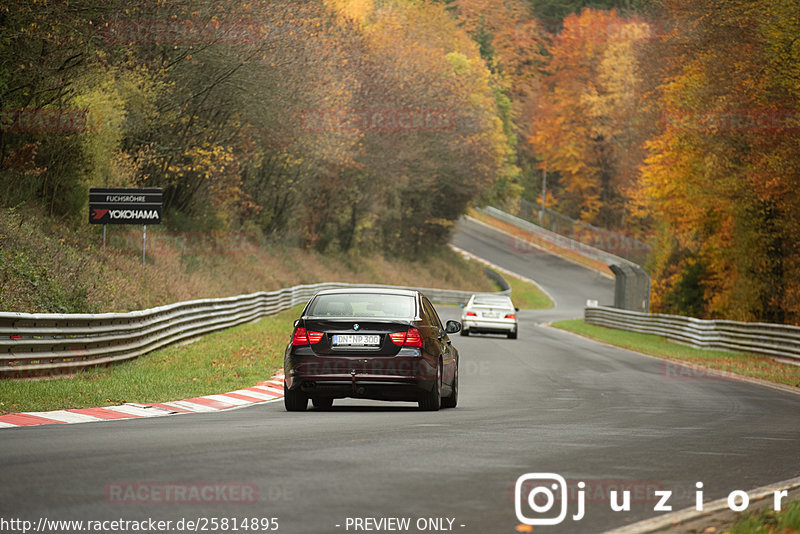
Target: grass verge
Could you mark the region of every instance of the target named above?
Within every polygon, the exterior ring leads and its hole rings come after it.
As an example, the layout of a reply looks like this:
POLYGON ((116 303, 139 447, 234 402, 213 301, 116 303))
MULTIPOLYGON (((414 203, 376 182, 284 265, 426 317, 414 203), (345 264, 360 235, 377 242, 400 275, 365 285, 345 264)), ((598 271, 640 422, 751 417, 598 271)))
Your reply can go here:
POLYGON ((521 309, 548 309, 553 307, 553 302, 540 288, 531 283, 507 274, 503 274, 505 279, 511 287, 511 296, 515 306, 521 309))
POLYGON ((794 387, 800 387, 800 366, 778 362, 764 356, 724 351, 699 349, 674 343, 661 336, 631 332, 587 324, 581 319, 553 322, 554 327, 586 336, 613 345, 670 360, 679 360, 691 363, 691 378, 700 379, 713 379, 714 375, 704 372, 706 368, 765 380, 794 387))
POLYGON ((786 506, 783 511, 777 512, 768 509, 756 514, 746 514, 733 525, 728 532, 731 534, 787 534, 800 532, 800 501, 793 501, 786 506))
POLYGON ((207 335, 190 344, 170 346, 134 360, 109 367, 90 369, 69 377, 35 380, 0 380, 0 412, 7 413, 107 406, 129 402, 154 403, 225 392, 252 386, 260 381, 268 379, 283 366, 283 353, 294 321, 302 310, 302 305, 265 318, 257 322, 243 325, 207 335))

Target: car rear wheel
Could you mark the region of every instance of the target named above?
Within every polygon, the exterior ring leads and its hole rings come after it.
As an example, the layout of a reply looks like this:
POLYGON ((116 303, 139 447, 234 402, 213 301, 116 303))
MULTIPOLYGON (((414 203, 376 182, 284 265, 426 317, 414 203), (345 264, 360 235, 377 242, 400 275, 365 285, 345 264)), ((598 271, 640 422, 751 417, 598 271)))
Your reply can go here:
POLYGON ((455 374, 452 387, 452 391, 451 395, 442 399, 441 404, 442 408, 454 408, 457 406, 458 398, 458 369, 456 368, 455 374))
POLYGON ((517 333, 516 331, 514 332, 509 332, 507 335, 508 338, 511 339, 517 339, 517 333))
POLYGON ((425 411, 438 411, 442 405, 441 392, 440 388, 442 375, 441 374, 441 362, 438 369, 438 376, 434 383, 434 384, 430 391, 423 393, 423 397, 418 402, 419 408, 425 411))
POLYGON ((313 398, 312 403, 315 408, 324 410, 329 409, 333 406, 333 398, 313 398))
POLYGON ((460 335, 463 336, 469 336, 469 331, 465 329, 463 329, 460 331, 460 335))
POLYGON ((306 411, 308 403, 308 398, 300 389, 290 390, 284 385, 284 399, 285 409, 288 411, 306 411))

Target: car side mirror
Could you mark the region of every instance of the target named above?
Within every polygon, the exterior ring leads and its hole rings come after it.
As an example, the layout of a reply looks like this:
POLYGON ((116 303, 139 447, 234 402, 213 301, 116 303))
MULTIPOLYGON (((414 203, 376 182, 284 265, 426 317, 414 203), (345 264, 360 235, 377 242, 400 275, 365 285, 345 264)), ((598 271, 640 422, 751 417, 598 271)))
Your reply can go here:
POLYGON ((517 313, 520 309, 517 307, 514 308, 517 313))
POLYGON ((465 306, 465 305, 463 302, 459 304, 459 306, 460 308, 464 308, 465 306))
POLYGON ((452 334, 460 332, 462 328, 462 324, 460 322, 452 320, 448 320, 446 324, 446 331, 448 334, 452 334))

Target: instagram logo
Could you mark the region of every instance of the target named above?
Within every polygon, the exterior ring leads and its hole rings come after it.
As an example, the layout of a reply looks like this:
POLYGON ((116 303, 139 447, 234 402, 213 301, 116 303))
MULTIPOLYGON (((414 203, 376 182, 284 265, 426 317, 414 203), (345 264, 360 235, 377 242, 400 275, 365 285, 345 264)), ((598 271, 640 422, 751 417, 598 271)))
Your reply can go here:
POLYGON ((529 525, 554 525, 559 524, 565 519, 567 512, 567 482, 562 476, 552 473, 528 473, 519 477, 516 482, 514 496, 516 517, 521 523, 529 525), (556 504, 558 500, 558 516, 553 513, 556 504))
MULTIPOLYGON (((528 525, 556 525, 563 522, 567 514, 569 489, 567 482, 562 476, 552 473, 526 473, 516 480, 514 495, 516 517, 521 523, 528 525)), ((653 512, 670 512, 674 509, 669 502, 673 495, 673 491, 660 489, 662 485, 656 481, 596 480, 588 487, 584 481, 580 481, 570 487, 577 488, 574 499, 577 503, 577 513, 571 516, 573 521, 580 521, 585 515, 586 494, 590 493, 589 502, 599 502, 607 500, 610 508, 613 512, 631 511, 631 502, 654 502, 653 512)), ((749 494, 741 490, 735 490, 729 493, 727 500, 728 508, 737 513, 746 510, 749 504, 749 494)), ((699 481, 695 483, 695 511, 703 511, 703 483, 699 481)), ((779 512, 782 508, 782 500, 789 494, 786 489, 774 491, 773 496, 774 501, 773 510, 779 512)))

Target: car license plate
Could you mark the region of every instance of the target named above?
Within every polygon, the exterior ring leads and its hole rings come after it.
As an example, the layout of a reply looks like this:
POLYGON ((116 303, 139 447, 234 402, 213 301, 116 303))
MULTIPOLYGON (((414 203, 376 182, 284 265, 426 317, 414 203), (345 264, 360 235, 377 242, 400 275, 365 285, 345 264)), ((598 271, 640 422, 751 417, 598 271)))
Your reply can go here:
POLYGON ((500 317, 499 313, 493 312, 483 312, 482 316, 486 318, 498 318, 500 317))
POLYGON ((335 346, 376 346, 380 345, 380 335, 361 335, 363 334, 354 335, 348 334, 344 335, 340 334, 341 335, 333 335, 332 344, 335 346))

